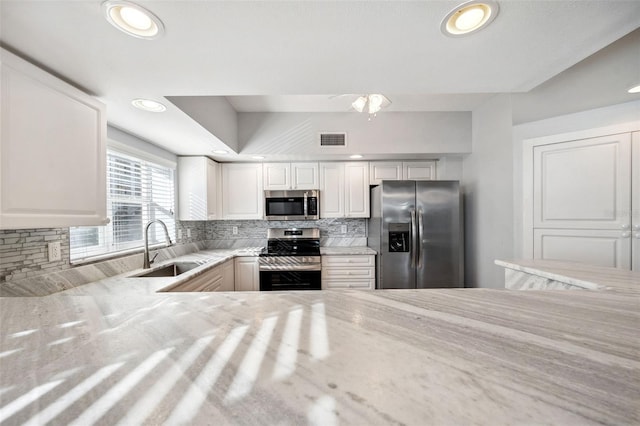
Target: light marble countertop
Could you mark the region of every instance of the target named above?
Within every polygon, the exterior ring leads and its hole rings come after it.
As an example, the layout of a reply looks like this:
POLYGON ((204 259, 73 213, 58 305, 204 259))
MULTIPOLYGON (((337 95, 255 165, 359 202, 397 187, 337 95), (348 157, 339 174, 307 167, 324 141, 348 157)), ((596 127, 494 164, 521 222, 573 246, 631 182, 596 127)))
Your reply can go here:
POLYGON ((343 291, 199 293, 154 293, 166 284, 167 278, 131 278, 121 275, 49 296, 0 298, 0 423, 7 424, 142 424, 424 425, 429 424, 640 424, 640 301, 637 294, 612 291, 519 291, 476 289, 343 291))
POLYGON ((601 289, 605 290, 634 291, 640 292, 640 273, 620 269, 582 264, 562 261, 547 260, 519 259, 517 260, 495 260, 496 264, 503 267, 539 276, 586 289, 601 289))
POLYGON ((368 247, 364 246, 342 247, 338 247, 326 246, 320 248, 321 255, 375 255, 376 251, 368 247))

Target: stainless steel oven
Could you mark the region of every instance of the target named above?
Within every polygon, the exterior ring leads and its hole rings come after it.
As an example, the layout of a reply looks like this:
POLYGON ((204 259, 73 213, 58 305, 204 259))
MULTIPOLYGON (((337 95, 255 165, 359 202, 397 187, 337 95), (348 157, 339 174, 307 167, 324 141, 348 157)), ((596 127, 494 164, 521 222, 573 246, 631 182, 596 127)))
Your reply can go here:
POLYGON ((270 220, 315 220, 319 219, 319 192, 316 190, 292 190, 288 191, 265 191, 265 219, 270 220))
POLYGON ((260 254, 259 261, 260 291, 297 290, 321 290, 321 260, 319 246, 319 228, 289 228, 287 229, 269 229, 266 249, 260 254))

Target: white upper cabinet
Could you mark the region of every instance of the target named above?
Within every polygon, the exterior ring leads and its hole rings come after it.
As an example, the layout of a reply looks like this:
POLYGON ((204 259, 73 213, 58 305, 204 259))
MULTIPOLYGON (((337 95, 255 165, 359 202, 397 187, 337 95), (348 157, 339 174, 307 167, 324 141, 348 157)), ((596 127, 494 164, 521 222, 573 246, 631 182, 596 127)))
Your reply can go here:
POLYGON ((403 180, 402 175, 403 169, 401 161, 374 161, 370 163, 370 185, 379 185, 384 180, 403 180))
POLYGON ((265 190, 286 190, 291 189, 291 182, 290 163, 263 163, 263 182, 265 190))
POLYGON ((106 224, 106 108, 104 104, 5 50, 1 50, 1 94, 0 175, 0 229, 40 228, 106 224))
POLYGON ((263 171, 262 164, 246 163, 224 163, 222 166, 222 195, 223 219, 263 219, 264 203, 263 180, 263 171))
POLYGON ((292 189, 302 190, 317 189, 319 188, 318 163, 310 162, 303 162, 299 163, 291 163, 292 189))
POLYGON ((364 218, 369 217, 369 164, 365 162, 339 162, 331 163, 320 163, 320 218, 364 218))
POLYGON ((416 161, 414 162, 403 162, 403 180, 436 180, 436 161, 416 161))
POLYGON ((430 160, 428 161, 376 161, 370 162, 370 185, 378 185, 384 180, 436 180, 436 167, 437 161, 430 160))
POLYGON ((193 220, 214 220, 222 218, 221 199, 221 168, 219 164, 206 157, 178 157, 178 179, 179 219, 184 221, 193 220))
POLYGON ((319 163, 320 189, 320 218, 338 218, 345 217, 344 189, 345 185, 345 168, 344 163, 334 163, 319 163))
POLYGON ((319 189, 318 172, 318 163, 310 162, 301 162, 299 163, 264 163, 263 168, 264 190, 298 190, 319 189))
POLYGON ((368 218, 370 215, 369 207, 370 209, 369 172, 369 164, 366 162, 345 163, 345 217, 354 218, 368 218))

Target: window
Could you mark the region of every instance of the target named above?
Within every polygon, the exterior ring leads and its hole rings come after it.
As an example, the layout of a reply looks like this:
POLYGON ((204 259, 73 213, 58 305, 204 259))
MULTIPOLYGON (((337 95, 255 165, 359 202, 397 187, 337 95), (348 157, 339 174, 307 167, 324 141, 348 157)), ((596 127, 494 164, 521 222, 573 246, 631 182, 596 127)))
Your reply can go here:
MULTIPOLYGON (((71 261, 94 256, 142 247, 144 243, 144 226, 151 220, 160 219, 166 224, 171 238, 175 239, 174 198, 174 169, 112 150, 107 150, 107 214, 110 220, 109 225, 94 227, 79 227, 70 229, 71 261)), ((149 244, 164 243, 165 239, 163 227, 153 224, 149 231, 149 244)))

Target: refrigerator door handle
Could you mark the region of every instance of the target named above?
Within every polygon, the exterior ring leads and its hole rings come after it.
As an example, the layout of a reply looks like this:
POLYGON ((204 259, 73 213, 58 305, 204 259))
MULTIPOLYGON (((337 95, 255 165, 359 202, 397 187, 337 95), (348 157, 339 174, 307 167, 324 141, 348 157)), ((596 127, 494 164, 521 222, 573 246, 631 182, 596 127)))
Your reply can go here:
POLYGON ((423 219, 423 213, 422 209, 418 209, 417 217, 418 225, 418 230, 416 247, 417 251, 416 254, 417 262, 417 269, 422 268, 423 261, 422 256, 423 232, 424 234, 423 219))
POLYGON ((416 266, 417 239, 416 213, 415 209, 410 209, 411 223, 411 245, 410 249, 411 253, 410 252, 411 260, 411 268, 415 268, 416 266))

